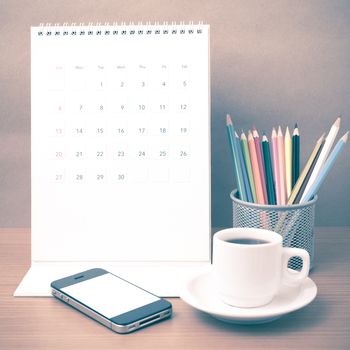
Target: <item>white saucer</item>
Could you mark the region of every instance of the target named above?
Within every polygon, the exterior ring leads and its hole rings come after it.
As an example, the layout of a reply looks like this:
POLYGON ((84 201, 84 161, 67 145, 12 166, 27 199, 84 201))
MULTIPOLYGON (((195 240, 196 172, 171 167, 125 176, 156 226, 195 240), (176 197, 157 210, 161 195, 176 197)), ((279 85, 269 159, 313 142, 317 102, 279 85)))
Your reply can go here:
POLYGON ((279 292, 269 304, 255 308, 241 308, 230 306, 221 301, 214 290, 214 284, 212 280, 212 272, 207 270, 189 280, 179 296, 187 303, 193 307, 225 322, 244 324, 253 324, 270 322, 286 314, 299 309, 309 304, 316 296, 317 292, 317 288, 315 284, 310 278, 306 278, 300 287, 282 286, 279 292))

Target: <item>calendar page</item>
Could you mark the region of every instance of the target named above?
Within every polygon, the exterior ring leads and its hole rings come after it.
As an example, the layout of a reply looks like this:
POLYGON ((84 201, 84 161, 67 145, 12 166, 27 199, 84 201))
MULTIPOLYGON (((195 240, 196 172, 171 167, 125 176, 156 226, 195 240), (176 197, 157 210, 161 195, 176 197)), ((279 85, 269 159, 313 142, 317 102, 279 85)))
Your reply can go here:
POLYGON ((130 25, 126 26, 77 26, 31 27, 32 101, 32 259, 38 261, 120 261, 124 262, 149 261, 208 261, 210 257, 210 172, 209 27, 205 25, 130 25))

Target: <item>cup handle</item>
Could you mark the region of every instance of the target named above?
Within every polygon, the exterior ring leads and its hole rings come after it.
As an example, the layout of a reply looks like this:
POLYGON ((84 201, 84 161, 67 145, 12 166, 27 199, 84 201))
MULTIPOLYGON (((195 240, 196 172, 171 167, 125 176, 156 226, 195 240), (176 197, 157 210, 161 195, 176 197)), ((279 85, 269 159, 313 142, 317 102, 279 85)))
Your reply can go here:
POLYGON ((282 262, 282 266, 283 272, 282 281, 284 284, 297 286, 301 284, 302 281, 308 276, 310 267, 310 258, 309 254, 306 250, 299 248, 289 248, 285 247, 287 248, 283 248, 282 262), (288 269, 288 263, 290 258, 295 257, 293 256, 297 256, 301 258, 303 262, 302 268, 300 272, 293 271, 293 272, 288 269))

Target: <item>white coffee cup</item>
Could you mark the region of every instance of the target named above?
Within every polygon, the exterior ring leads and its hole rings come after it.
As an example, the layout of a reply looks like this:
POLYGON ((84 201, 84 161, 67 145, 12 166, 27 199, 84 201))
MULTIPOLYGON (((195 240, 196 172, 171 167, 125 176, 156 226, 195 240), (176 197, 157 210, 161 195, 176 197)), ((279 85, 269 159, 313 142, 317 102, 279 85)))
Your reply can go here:
POLYGON ((220 298, 226 303, 233 306, 242 307, 258 307, 269 303, 278 292, 282 284, 297 286, 308 276, 310 264, 310 258, 307 250, 296 248, 286 248, 282 246, 282 236, 272 231, 262 229, 250 228, 231 228, 219 231, 214 235, 213 244, 213 261, 214 283, 220 298), (300 272, 288 269, 288 262, 290 258, 296 256, 300 257, 304 263, 300 272))

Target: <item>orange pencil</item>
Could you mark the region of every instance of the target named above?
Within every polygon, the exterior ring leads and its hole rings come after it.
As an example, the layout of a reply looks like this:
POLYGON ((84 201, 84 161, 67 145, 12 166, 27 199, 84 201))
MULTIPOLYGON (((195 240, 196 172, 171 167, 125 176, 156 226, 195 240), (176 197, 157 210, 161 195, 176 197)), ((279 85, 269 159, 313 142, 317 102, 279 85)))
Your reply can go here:
POLYGON ((248 142, 250 154, 252 165, 253 174, 257 198, 257 202, 260 204, 265 204, 263 191, 259 169, 258 160, 253 136, 250 130, 248 132, 248 142))

